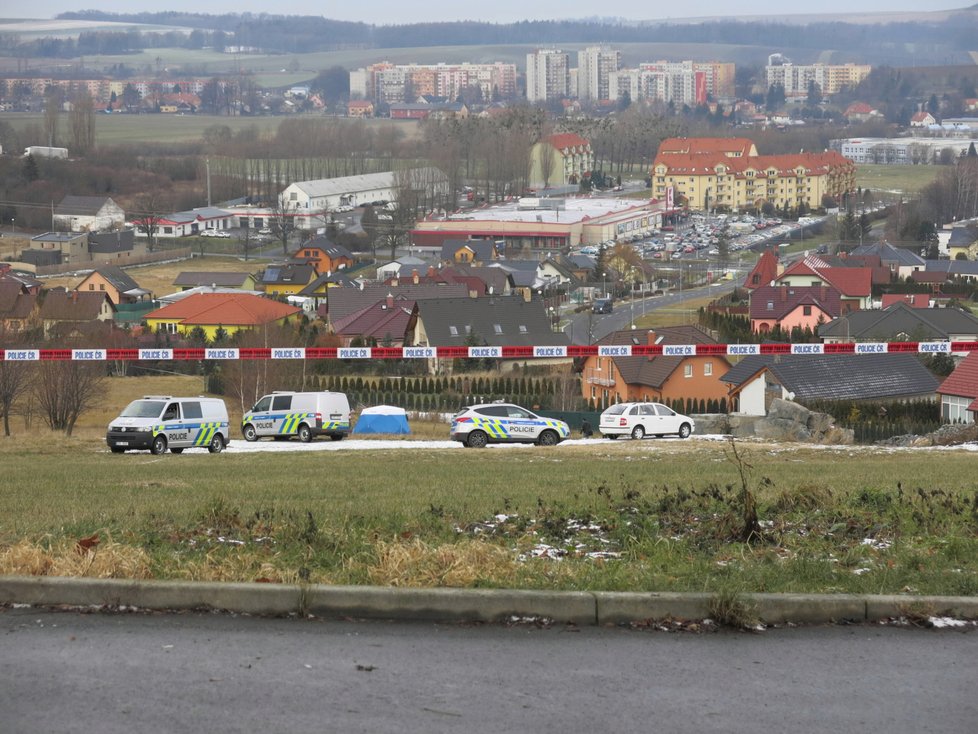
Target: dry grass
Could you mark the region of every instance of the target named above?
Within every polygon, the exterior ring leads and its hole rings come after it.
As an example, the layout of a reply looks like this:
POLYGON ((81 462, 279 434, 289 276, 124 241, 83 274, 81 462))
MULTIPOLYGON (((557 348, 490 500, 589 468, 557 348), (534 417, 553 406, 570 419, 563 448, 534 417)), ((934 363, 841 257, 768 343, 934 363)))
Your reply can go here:
POLYGON ((101 540, 90 548, 83 547, 77 540, 44 538, 40 541, 23 540, 0 550, 0 575, 47 576, 103 578, 145 579, 153 577, 149 556, 140 548, 107 540, 101 540))
POLYGON ((513 582, 517 578, 518 565, 511 551, 482 541, 462 540, 456 543, 432 546, 416 538, 391 543, 379 542, 376 547, 377 562, 366 570, 371 583, 386 586, 421 587, 473 587, 486 584, 499 585, 513 582))

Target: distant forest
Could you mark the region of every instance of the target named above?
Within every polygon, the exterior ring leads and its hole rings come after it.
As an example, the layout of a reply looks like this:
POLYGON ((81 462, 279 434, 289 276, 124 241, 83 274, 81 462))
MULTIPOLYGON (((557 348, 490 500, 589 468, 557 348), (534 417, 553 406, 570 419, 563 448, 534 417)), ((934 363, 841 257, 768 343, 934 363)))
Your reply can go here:
MULTIPOLYGON (((426 47, 449 45, 520 45, 662 43, 735 45, 799 51, 843 50, 855 62, 912 66, 968 63, 963 56, 978 45, 978 12, 966 10, 943 22, 909 22, 868 25, 833 22, 798 25, 769 22, 727 20, 684 25, 664 23, 630 23, 608 24, 580 21, 527 21, 508 24, 477 22, 422 23, 388 26, 332 20, 316 16, 292 16, 250 13, 215 15, 173 12, 108 13, 90 10, 60 14, 59 19, 124 22, 193 28, 193 33, 83 32, 78 39, 44 38, 17 43, 18 55, 65 57, 93 52, 116 53, 157 46, 220 47, 231 45, 261 48, 264 52, 301 53, 347 49, 426 47)), ((8 36, 0 45, 8 46, 14 40, 8 36)))

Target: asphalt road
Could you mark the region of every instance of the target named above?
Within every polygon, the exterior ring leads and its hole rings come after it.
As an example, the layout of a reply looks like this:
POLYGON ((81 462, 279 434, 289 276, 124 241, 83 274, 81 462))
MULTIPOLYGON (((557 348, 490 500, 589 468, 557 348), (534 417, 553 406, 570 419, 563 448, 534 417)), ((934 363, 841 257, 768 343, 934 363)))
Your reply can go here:
POLYGON ((208 732, 561 732, 724 732, 859 732, 971 734, 978 719, 978 699, 975 695, 978 631, 857 626, 775 629, 762 632, 672 633, 645 629, 383 623, 297 619, 261 619, 221 614, 76 613, 19 608, 0 611, 0 729, 6 734, 29 732, 208 732))

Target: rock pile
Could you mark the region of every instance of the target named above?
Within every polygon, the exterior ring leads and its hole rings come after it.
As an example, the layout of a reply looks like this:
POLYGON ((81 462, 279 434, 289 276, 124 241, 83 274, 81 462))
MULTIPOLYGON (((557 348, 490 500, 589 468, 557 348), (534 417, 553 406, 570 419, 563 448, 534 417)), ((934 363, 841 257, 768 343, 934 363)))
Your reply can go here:
POLYGON ((780 399, 774 399, 769 407, 767 416, 712 415, 696 415, 696 431, 701 434, 720 433, 740 438, 751 437, 774 441, 799 442, 826 444, 854 444, 853 430, 836 427, 832 416, 812 411, 796 403, 780 399))

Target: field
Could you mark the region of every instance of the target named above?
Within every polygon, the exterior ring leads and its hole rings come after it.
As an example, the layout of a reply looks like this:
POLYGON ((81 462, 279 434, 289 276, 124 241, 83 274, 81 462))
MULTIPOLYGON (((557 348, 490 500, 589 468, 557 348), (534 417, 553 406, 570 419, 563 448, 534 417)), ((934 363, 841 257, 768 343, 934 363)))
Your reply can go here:
POLYGON ((932 165, 891 165, 859 164, 856 168, 856 183, 858 187, 868 188, 874 191, 911 195, 919 191, 945 171, 947 167, 932 165))
POLYGON ((6 482, 0 505, 0 573, 293 582, 566 589, 978 594, 978 496, 974 490, 974 451, 778 445, 695 436, 689 440, 574 440, 555 448, 509 447, 474 450, 446 446, 447 424, 411 421, 416 434, 393 444, 350 440, 311 446, 312 451, 268 442, 258 454, 231 448, 219 455, 193 450, 182 455, 108 454, 103 441, 105 424, 128 399, 147 393, 198 393, 200 378, 169 376, 156 379, 113 378, 99 410, 87 416, 72 438, 49 432, 36 421, 30 434, 16 418, 13 437, 0 439, 6 482), (756 501, 758 523, 744 536, 749 499, 756 501), (99 545, 86 552, 75 541, 98 534, 99 545))
MULTIPOLYGON (((136 144, 149 142, 164 143, 184 143, 201 140, 206 129, 215 125, 225 125, 235 132, 255 127, 262 133, 274 133, 280 123, 289 117, 279 116, 238 117, 230 116, 197 114, 189 115, 163 114, 97 114, 96 119, 96 142, 100 145, 136 144)), ((0 116, 0 120, 10 123, 15 129, 22 130, 29 125, 43 126, 42 116, 37 114, 19 113, 5 113, 0 116)), ((417 133, 417 121, 393 121, 385 119, 365 120, 366 125, 379 128, 395 126, 409 139, 417 133)), ((346 118, 330 118, 319 116, 323 121, 338 120, 347 122, 346 118)))

